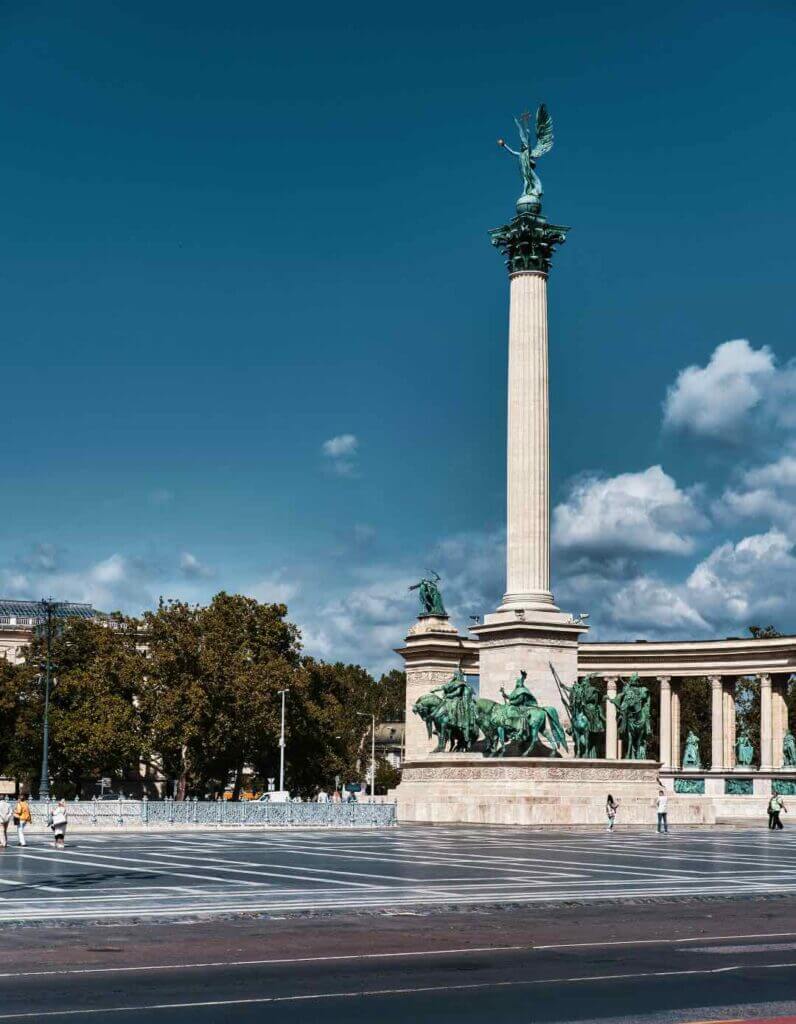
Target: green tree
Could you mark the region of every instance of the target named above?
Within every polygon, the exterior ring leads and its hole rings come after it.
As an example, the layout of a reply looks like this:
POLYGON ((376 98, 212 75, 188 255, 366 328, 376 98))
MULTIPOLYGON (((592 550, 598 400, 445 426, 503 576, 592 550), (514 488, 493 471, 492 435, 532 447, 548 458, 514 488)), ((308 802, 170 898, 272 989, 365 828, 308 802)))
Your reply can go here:
MULTIPOLYGON (((49 766, 55 794, 78 794, 86 783, 108 774, 121 785, 137 777, 139 761, 145 756, 141 718, 135 699, 145 659, 137 647, 138 622, 118 617, 112 624, 80 619, 59 620, 52 639, 52 681, 50 704, 49 766)), ((5 771, 38 789, 42 747, 45 638, 38 634, 26 652, 25 662, 17 668, 12 682, 15 690, 15 735, 5 771)))
POLYGON ((162 602, 156 612, 144 615, 145 633, 149 656, 141 694, 141 703, 152 747, 160 752, 166 774, 178 780, 177 796, 223 791, 229 778, 233 778, 233 796, 239 796, 246 766, 259 764, 264 750, 278 750, 280 688, 291 687, 300 663, 300 633, 286 618, 287 608, 282 604, 261 604, 252 598, 220 592, 207 607, 191 606, 183 602, 162 602))

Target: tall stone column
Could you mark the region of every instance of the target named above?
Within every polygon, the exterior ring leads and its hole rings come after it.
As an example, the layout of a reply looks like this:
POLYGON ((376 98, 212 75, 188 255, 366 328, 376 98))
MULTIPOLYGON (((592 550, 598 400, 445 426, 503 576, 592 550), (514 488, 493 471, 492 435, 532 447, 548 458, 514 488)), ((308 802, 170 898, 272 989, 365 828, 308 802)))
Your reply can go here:
POLYGON ((735 767, 736 759, 735 743, 736 738, 735 678, 723 677, 723 703, 724 766, 726 770, 731 770, 735 767))
POLYGON ((500 609, 554 610, 550 587, 548 351, 547 308, 547 273, 536 270, 511 274, 508 375, 507 498, 507 587, 500 609))
POLYGON ((548 223, 541 213, 539 201, 524 197, 517 203, 517 216, 508 224, 491 233, 492 243, 506 255, 510 281, 507 467, 507 574, 506 593, 498 611, 556 612, 550 587, 548 344, 547 307, 547 283, 554 247, 564 241, 568 229, 548 223))
POLYGON ((771 770, 773 766, 772 761, 772 690, 770 674, 765 673, 758 676, 760 687, 760 771, 771 770))
POLYGON ((671 765, 671 677, 663 676, 658 678, 660 694, 659 737, 659 754, 662 769, 669 769, 671 765))
POLYGON ((582 621, 557 609, 551 591, 550 555, 547 283, 555 248, 564 242, 568 228, 549 223, 541 213, 540 196, 523 195, 516 205, 516 214, 507 224, 490 232, 492 244, 505 255, 509 281, 508 417, 507 428, 507 552, 505 593, 500 606, 471 628, 479 644, 480 696, 501 701, 500 687, 510 686, 521 670, 527 672, 527 684, 540 704, 554 707, 566 726, 568 718, 554 674, 567 686, 577 679, 577 648, 580 635, 587 630, 582 621))
MULTIPOLYGON (((605 755, 607 759, 615 759, 619 757, 618 748, 617 711, 616 706, 607 698, 605 712, 606 722, 606 729, 605 736, 606 748, 605 755)), ((618 676, 605 677, 606 687, 606 697, 615 699, 617 695, 617 688, 618 676)))
POLYGON ((723 710, 724 700, 721 676, 711 676, 707 678, 711 688, 711 769, 717 771, 724 769, 724 741, 723 710))
POLYGON ((679 769, 681 765, 680 712, 680 691, 679 680, 672 681, 671 700, 671 734, 672 742, 671 765, 672 769, 679 769))

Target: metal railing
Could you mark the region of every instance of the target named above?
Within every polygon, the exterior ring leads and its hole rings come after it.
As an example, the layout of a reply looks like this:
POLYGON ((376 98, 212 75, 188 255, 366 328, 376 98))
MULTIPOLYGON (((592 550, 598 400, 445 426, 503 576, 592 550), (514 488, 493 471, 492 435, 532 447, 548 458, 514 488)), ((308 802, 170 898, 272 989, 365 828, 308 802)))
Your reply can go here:
MULTIPOLYGON (((213 827, 233 826, 374 827, 384 827, 396 824, 396 809, 393 803, 318 803, 239 801, 204 801, 192 800, 178 801, 169 798, 162 800, 92 800, 67 802, 68 827, 119 828, 184 826, 213 827)), ((30 801, 34 831, 45 827, 56 801, 30 801)))

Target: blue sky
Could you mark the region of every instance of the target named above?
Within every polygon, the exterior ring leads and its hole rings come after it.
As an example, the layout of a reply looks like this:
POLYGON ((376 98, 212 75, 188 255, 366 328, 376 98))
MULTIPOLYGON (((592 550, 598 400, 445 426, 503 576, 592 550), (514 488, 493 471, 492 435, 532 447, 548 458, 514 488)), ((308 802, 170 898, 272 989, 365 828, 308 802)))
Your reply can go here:
POLYGON ((796 60, 796 14, 791 3, 548 5, 506 4, 300 5, 182 3, 111 5, 85 1, 77 9, 47 2, 0 8, 0 138, 3 475, 0 586, 3 596, 71 598, 138 612, 162 595, 204 600, 221 587, 287 601, 311 652, 384 668, 415 610, 406 588, 427 565, 439 569, 458 625, 494 606, 503 589, 507 281, 486 232, 510 217, 519 186, 516 168, 494 140, 512 134, 512 116, 544 99, 556 120, 556 147, 540 164, 548 217, 573 227, 550 281, 555 591, 563 606, 590 612, 595 638, 729 635, 762 618, 795 631, 796 349, 792 313, 796 60))

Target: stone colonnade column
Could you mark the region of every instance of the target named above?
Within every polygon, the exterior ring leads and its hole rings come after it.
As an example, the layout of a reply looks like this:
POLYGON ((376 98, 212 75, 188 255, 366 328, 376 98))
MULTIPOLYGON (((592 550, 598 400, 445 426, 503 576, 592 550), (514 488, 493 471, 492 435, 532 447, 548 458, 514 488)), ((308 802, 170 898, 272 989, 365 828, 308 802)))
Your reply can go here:
POLYGON ((672 752, 671 761, 671 769, 678 769, 681 767, 680 722, 680 691, 679 680, 673 680, 671 684, 671 748, 672 752))
POLYGON ((508 377, 507 502, 507 579, 506 592, 500 610, 515 608, 554 610, 550 580, 549 492, 548 337, 547 312, 547 274, 539 269, 515 272, 510 275, 510 309, 508 377))
MULTIPOLYGON (((605 736, 606 748, 605 755, 607 759, 618 759, 617 712, 614 703, 606 699, 606 731, 605 736)), ((618 676, 605 677, 606 689, 606 698, 616 698, 618 676)))
POLYGON ((660 691, 659 740, 659 755, 663 769, 670 769, 672 760, 671 725, 671 677, 661 675, 658 679, 660 691))
POLYGON ((772 705, 771 678, 770 674, 764 673, 758 676, 760 687, 760 771, 772 770, 772 705))
POLYGON ((735 678, 723 677, 723 728, 724 750, 723 762, 725 770, 732 770, 735 766, 736 758, 735 745, 736 737, 735 678))
POLYGON ((787 688, 789 675, 779 675, 774 677, 772 688, 772 764, 775 769, 783 767, 783 740, 788 727, 787 688))
POLYGON ((721 676, 716 675, 707 677, 711 687, 711 768, 716 771, 724 769, 724 736, 723 721, 724 699, 721 676))

